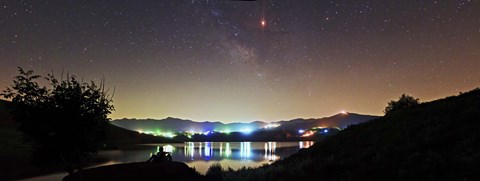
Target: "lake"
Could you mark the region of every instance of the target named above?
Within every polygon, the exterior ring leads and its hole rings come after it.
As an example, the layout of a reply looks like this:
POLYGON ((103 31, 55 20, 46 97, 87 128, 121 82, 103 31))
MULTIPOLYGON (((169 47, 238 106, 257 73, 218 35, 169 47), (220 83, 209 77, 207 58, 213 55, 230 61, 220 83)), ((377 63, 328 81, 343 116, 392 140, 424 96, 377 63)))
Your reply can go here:
POLYGON ((99 153, 99 157, 110 161, 101 165, 107 165, 120 163, 137 162, 147 161, 152 155, 156 153, 160 147, 163 147, 164 151, 172 153, 173 160, 183 162, 191 167, 195 167, 196 170, 203 174, 207 171, 210 165, 218 162, 225 168, 231 167, 233 169, 238 169, 244 167, 256 167, 273 162, 279 159, 292 155, 302 148, 307 148, 313 145, 314 141, 302 141, 298 142, 190 142, 174 144, 153 144, 141 145, 138 149, 128 150, 123 150, 107 151, 99 153))
MULTIPOLYGON (((173 161, 183 162, 195 169, 204 175, 212 163, 220 163, 223 168, 227 168, 238 169, 244 167, 257 167, 265 164, 269 164, 275 161, 289 156, 297 152, 302 148, 307 148, 313 145, 314 141, 301 141, 299 142, 191 142, 172 144, 151 144, 139 145, 137 149, 123 150, 102 151, 98 153, 98 157, 109 161, 95 166, 95 167, 122 163, 137 162, 143 162, 149 159, 151 155, 156 153, 161 146, 166 151, 172 153, 173 161)), ((49 175, 25 179, 29 181, 50 180, 61 180, 67 173, 58 173, 49 175)))

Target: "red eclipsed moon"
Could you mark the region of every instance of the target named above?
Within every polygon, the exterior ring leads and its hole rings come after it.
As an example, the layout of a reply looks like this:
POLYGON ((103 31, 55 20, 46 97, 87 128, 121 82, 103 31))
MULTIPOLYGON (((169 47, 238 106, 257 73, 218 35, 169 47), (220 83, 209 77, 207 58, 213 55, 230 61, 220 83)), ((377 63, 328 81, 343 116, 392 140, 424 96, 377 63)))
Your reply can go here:
POLYGON ((266 21, 262 19, 260 23, 262 27, 265 27, 266 25, 266 21))

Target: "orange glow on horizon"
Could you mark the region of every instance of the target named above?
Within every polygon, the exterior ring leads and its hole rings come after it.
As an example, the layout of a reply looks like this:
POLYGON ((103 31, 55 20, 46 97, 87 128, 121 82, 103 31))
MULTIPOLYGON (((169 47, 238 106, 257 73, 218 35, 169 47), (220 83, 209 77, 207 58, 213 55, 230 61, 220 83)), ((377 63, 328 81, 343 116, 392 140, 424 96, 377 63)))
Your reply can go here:
POLYGON ((302 135, 301 137, 308 137, 313 135, 315 133, 311 131, 309 131, 309 132, 302 135))

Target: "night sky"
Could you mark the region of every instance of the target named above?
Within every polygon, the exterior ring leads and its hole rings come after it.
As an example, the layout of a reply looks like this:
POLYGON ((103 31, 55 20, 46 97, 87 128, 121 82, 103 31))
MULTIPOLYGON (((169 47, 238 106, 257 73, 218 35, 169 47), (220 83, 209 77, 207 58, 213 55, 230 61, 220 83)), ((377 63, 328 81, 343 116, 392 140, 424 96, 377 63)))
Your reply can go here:
POLYGON ((442 1, 398 0, 342 1, 312 0, 239 1, 215 0, 89 0, 1 0, 0 5, 0 90, 11 84, 19 65, 43 75, 53 71, 58 75, 63 70, 88 80, 99 80, 104 76, 108 87, 116 89, 114 103, 116 110, 110 118, 164 118, 169 116, 203 121, 207 120, 229 122, 262 120, 275 121, 301 117, 305 118, 330 116, 344 110, 351 112, 380 115, 389 100, 397 99, 403 92, 427 101, 455 94, 480 86, 480 0, 446 0, 442 1))

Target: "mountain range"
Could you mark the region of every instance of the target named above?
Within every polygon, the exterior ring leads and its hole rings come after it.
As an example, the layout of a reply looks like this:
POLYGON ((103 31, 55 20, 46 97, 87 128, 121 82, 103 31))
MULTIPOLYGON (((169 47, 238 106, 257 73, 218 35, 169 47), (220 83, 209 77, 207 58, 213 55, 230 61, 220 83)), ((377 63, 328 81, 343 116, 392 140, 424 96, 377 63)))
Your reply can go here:
MULTIPOLYGON (((291 180, 309 180, 313 178, 320 178, 324 180, 480 180, 480 133, 480 87, 471 91, 454 96, 423 103, 394 111, 382 117, 360 124, 348 127, 337 134, 315 143, 312 147, 304 149, 289 157, 258 168, 241 169, 237 171, 225 171, 217 174, 230 180, 291 180)), ((218 167, 214 170, 223 170, 218 167)))
POLYGON ((125 118, 112 121, 112 124, 128 129, 143 132, 159 133, 168 132, 184 132, 188 131, 195 132, 205 132, 209 131, 226 132, 249 132, 268 129, 271 130, 304 130, 316 127, 328 127, 330 128, 335 127, 343 129, 351 125, 362 123, 378 117, 379 116, 366 115, 351 113, 342 113, 329 117, 320 118, 300 119, 302 118, 285 121, 270 122, 256 121, 248 123, 233 123, 211 122, 208 121, 204 122, 200 122, 170 117, 161 120, 153 119, 129 119, 125 118))
MULTIPOLYGON (((156 137, 151 135, 143 134, 113 125, 112 123, 107 126, 107 133, 106 137, 105 144, 112 147, 124 147, 125 145, 129 145, 145 143, 168 143, 175 142, 177 141, 161 137, 156 137)), ((18 123, 13 120, 13 117, 8 108, 8 104, 13 104, 9 101, 1 100, 0 98, 0 136, 5 137, 5 140, 0 138, 0 146, 5 146, 5 142, 8 141, 17 144, 23 145, 20 137, 21 133, 17 131, 18 123)))

